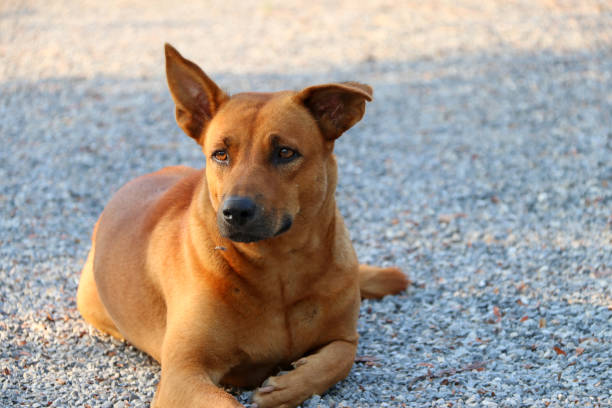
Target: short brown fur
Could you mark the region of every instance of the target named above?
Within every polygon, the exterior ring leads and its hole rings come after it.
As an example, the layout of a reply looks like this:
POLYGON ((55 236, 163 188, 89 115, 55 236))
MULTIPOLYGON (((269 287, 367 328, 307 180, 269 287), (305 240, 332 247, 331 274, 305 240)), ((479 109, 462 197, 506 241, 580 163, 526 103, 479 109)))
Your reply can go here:
POLYGON ((221 383, 257 388, 252 399, 258 407, 294 407, 314 394, 320 394, 347 375, 353 363, 358 338, 356 327, 361 297, 379 297, 404 290, 409 282, 399 269, 359 265, 334 199, 338 167, 332 152, 334 140, 363 117, 365 102, 371 100, 371 87, 354 83, 319 85, 297 92, 239 94, 230 98, 193 63, 183 58, 175 49, 166 44, 166 68, 170 90, 176 105, 177 121, 183 130, 200 144, 207 159, 206 171, 174 166, 138 178, 125 185, 111 199, 94 228, 91 251, 83 269, 77 297, 78 308, 86 321, 115 337, 128 340, 161 363, 161 380, 152 405, 156 407, 241 407, 233 397, 216 386, 221 383), (242 227, 227 211, 229 198, 246 198, 256 204, 259 227, 242 227), (286 375, 276 375, 280 369, 292 368, 286 375))

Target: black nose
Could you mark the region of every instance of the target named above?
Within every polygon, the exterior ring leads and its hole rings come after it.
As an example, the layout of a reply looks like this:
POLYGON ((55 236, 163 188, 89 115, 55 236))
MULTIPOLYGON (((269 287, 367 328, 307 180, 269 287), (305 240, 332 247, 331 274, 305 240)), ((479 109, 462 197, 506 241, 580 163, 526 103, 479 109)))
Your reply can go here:
POLYGON ((223 219, 228 223, 235 226, 241 226, 246 224, 255 217, 257 207, 254 201, 246 197, 236 197, 232 196, 225 199, 222 208, 223 219))

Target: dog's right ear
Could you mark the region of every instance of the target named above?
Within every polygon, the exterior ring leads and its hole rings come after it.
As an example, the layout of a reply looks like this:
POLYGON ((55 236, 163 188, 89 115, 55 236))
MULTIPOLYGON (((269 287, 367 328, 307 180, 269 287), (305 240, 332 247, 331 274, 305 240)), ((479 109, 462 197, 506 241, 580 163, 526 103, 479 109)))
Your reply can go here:
POLYGON ((167 82, 176 107, 176 121, 186 134, 194 139, 200 144, 202 143, 201 137, 210 121, 223 103, 230 98, 195 64, 182 57, 174 47, 166 43, 165 48, 167 82))

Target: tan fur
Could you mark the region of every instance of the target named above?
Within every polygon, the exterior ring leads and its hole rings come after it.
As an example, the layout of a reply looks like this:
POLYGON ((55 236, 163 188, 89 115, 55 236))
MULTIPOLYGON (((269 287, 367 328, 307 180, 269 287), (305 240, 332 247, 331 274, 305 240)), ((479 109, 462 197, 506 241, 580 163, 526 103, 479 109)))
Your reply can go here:
POLYGON ((90 253, 83 269, 77 297, 78 308, 85 319, 97 328, 121 339, 126 339, 161 363, 161 380, 153 402, 154 407, 241 407, 235 399, 216 386, 221 383, 247 387, 259 387, 252 398, 258 407, 294 407, 312 395, 322 393, 347 375, 354 361, 358 337, 356 329, 361 294, 373 298, 404 290, 408 282, 399 269, 359 266, 346 229, 334 202, 337 168, 332 152, 334 140, 361 118, 372 91, 367 85, 352 83, 320 85, 296 92, 226 95, 197 66, 166 45, 166 66, 169 86, 176 105, 177 123, 200 144, 207 159, 206 171, 174 166, 137 178, 120 189, 108 203, 94 229, 90 253), (252 242, 238 242, 227 238, 218 226, 225 222, 220 212, 227 197, 252 197, 262 211, 260 237, 252 242), (301 154, 296 160, 281 164, 275 163, 278 147, 287 145, 301 154), (212 158, 220 148, 230 159, 226 166, 212 158), (292 368, 286 375, 275 376, 279 370, 292 368), (292 226, 283 232, 289 218, 292 226))

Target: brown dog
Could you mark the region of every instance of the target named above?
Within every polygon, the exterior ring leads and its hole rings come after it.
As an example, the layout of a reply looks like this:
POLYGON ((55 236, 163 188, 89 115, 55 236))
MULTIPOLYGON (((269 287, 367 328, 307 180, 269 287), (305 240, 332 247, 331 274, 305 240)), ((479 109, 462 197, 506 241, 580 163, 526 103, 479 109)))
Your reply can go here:
POLYGON ((172 166, 129 182, 111 199, 94 228, 92 247, 82 272, 77 298, 78 308, 85 319, 100 330, 130 342, 161 363, 161 380, 152 405, 159 407, 241 407, 233 397, 216 386, 220 383, 257 388, 252 399, 257 407, 294 407, 314 394, 320 394, 345 377, 353 364, 358 338, 356 327, 361 297, 379 297, 404 290, 408 281, 399 269, 359 265, 335 201, 337 167, 333 152, 334 140, 361 119, 372 92, 369 86, 352 82, 312 86, 299 92, 245 93, 229 97, 193 63, 183 58, 171 45, 165 45, 168 86, 176 105, 176 119, 181 128, 200 144, 207 159, 206 170, 172 166), (284 375, 273 376, 292 365, 293 369, 284 375))

